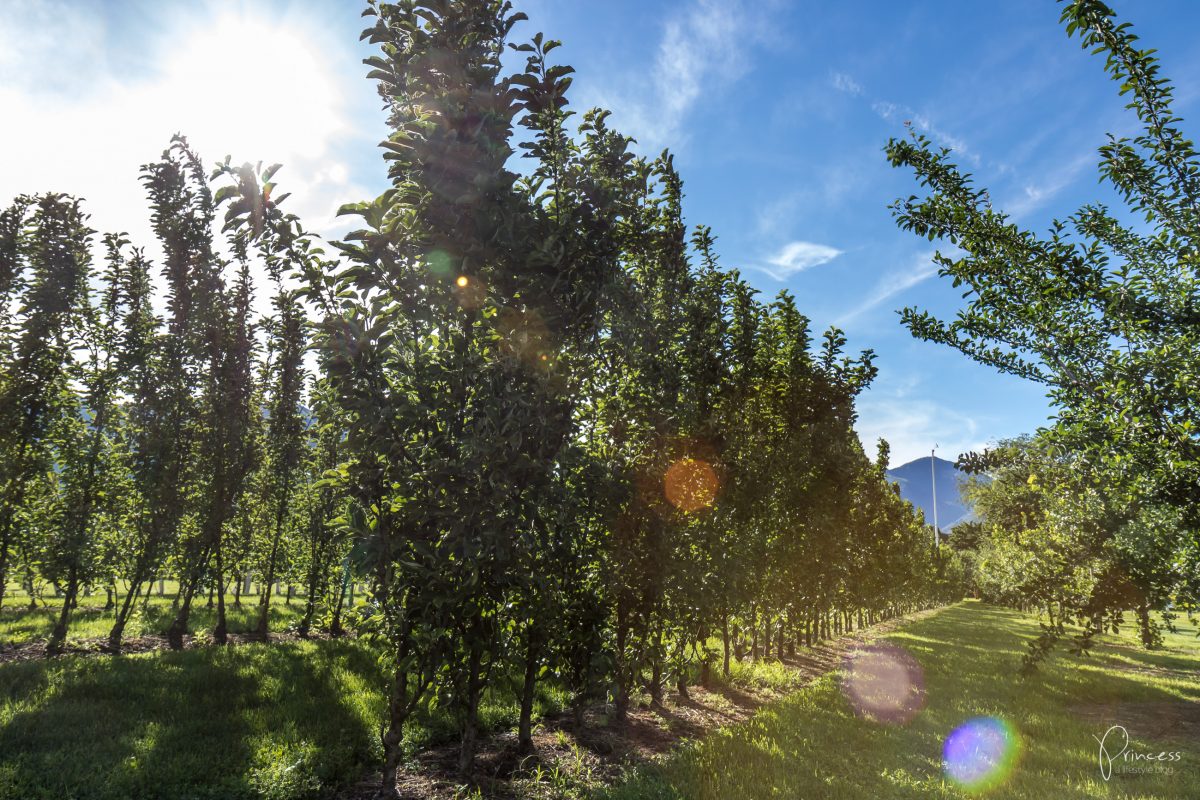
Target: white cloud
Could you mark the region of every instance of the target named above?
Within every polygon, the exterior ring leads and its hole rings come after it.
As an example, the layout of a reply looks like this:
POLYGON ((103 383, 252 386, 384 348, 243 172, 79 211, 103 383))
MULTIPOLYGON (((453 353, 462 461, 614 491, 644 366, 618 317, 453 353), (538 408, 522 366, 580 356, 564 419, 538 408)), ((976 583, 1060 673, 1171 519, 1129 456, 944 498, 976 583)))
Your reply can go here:
POLYGON ((827 263, 842 254, 841 250, 825 245, 803 241, 795 241, 785 245, 774 255, 766 259, 766 264, 753 265, 758 269, 781 281, 807 269, 827 263))
POLYGON ((875 308, 897 295, 937 274, 939 267, 932 261, 934 253, 932 251, 919 254, 907 268, 887 274, 877 284, 861 303, 841 316, 835 324, 842 325, 875 308))
POLYGON ((851 76, 845 73, 834 71, 831 76, 831 82, 834 88, 839 91, 854 95, 861 95, 864 91, 862 85, 851 76))
POLYGON ((1086 152, 1080 156, 1060 164, 1056 169, 1042 175, 1040 181, 1023 184, 1019 195, 997 207, 1015 219, 1019 219, 1043 206, 1055 197, 1064 189, 1074 183, 1084 169, 1096 162, 1097 158, 1092 152, 1086 152))
POLYGON ((360 76, 352 87, 333 62, 354 63, 359 59, 332 31, 295 17, 283 20, 229 12, 208 14, 196 9, 164 21, 144 43, 137 69, 112 67, 106 56, 122 47, 102 21, 99 7, 72 7, 69 13, 43 2, 5 24, 3 45, 17 43, 18 49, 0 61, 0 105, 11 124, 0 125, 0 151, 10 154, 0 175, 0 200, 22 193, 61 191, 84 197, 92 226, 102 232, 125 231, 152 256, 158 252, 150 232, 148 207, 139 178, 140 165, 156 159, 176 132, 184 133, 209 166, 230 153, 235 161, 281 162, 280 190, 293 193, 285 207, 301 216, 312 230, 329 235, 345 224, 333 217, 339 204, 368 194, 351 181, 349 168, 340 156, 342 144, 362 135, 350 119, 346 97, 371 88, 360 76), (72 23, 64 29, 46 23, 43 17, 60 13, 72 23), (47 75, 45 83, 27 79, 47 75), (55 37, 41 35, 53 28, 55 37))
POLYGON ((882 438, 888 441, 891 449, 890 462, 893 467, 927 455, 932 447, 937 443, 939 457, 954 460, 961 453, 981 450, 987 443, 980 433, 980 426, 975 418, 935 402, 890 394, 875 396, 869 394, 857 403, 858 419, 855 428, 866 452, 873 457, 878 439, 882 438))
POLYGON ((977 165, 981 162, 979 155, 973 151, 965 140, 949 133, 937 126, 929 116, 916 111, 909 107, 900 105, 887 101, 876 101, 871 104, 871 109, 882 119, 890 122, 898 119, 924 133, 937 144, 951 149, 958 155, 977 165))
MULTIPOLYGON (((583 103, 612 109, 620 129, 635 137, 645 151, 655 151, 667 146, 677 149, 685 138, 685 120, 704 96, 722 90, 744 75, 750 66, 742 46, 758 40, 758 21, 739 0, 694 0, 684 12, 668 20, 658 46, 653 67, 648 75, 643 71, 611 82, 583 103)), ((762 12, 761 5, 754 5, 756 15, 762 12)))

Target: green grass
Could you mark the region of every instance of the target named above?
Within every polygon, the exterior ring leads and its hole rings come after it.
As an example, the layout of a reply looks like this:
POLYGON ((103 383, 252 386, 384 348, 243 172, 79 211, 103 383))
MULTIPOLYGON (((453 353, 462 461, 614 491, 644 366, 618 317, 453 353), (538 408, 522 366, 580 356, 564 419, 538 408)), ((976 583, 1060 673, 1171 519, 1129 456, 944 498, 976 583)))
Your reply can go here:
MULTIPOLYGON (((61 612, 62 600, 47 592, 44 596, 45 606, 39 601, 36 609, 28 609, 28 594, 11 584, 0 611, 0 644, 23 644, 30 641, 48 638, 61 612)), ((106 594, 93 592, 90 596, 79 596, 77 607, 71 616, 68 640, 107 638, 115 617, 115 611, 104 611, 106 594)), ((140 602, 126 629, 126 637, 163 633, 176 615, 171 605, 178 585, 169 581, 165 585, 166 595, 160 596, 155 582, 150 601, 143 610, 140 602)), ((231 634, 253 631, 257 623, 259 595, 243 596, 241 606, 233 605, 234 594, 226 593, 227 626, 231 634)), ((286 596, 271 595, 270 625, 273 631, 282 631, 299 622, 304 610, 305 598, 295 596, 290 604, 286 604, 286 596)), ((207 607, 208 595, 204 593, 194 600, 189 626, 192 632, 212 631, 216 621, 216 609, 207 607)))
POLYGON ((1166 800, 1195 800, 1200 794, 1200 743, 1194 733, 1200 725, 1200 648, 1194 627, 1166 636, 1164 649, 1152 652, 1136 650, 1132 630, 1121 637, 1107 637, 1089 659, 1058 653, 1035 678, 1023 680, 1016 675, 1025 641, 1037 634, 1036 620, 1005 610, 967 601, 888 635, 885 639, 908 650, 922 665, 927 693, 927 707, 906 726, 889 726, 857 717, 841 693, 839 677, 831 674, 810 687, 764 709, 746 723, 723 730, 661 763, 637 770, 627 781, 603 793, 605 800, 800 798, 806 800, 965 798, 976 796, 943 776, 942 747, 946 735, 972 717, 993 716, 1005 720, 1017 730, 1022 752, 1006 781, 986 793, 987 798, 1166 800), (1100 777, 1097 740, 1114 723, 1129 728, 1132 748, 1141 752, 1182 751, 1182 760, 1172 764, 1174 774, 1114 774, 1108 783, 1100 777), (1163 724, 1163 719, 1174 712, 1185 714, 1185 726, 1163 724))
MULTIPOLYGON (((658 764, 636 770, 624 783, 601 793, 606 800, 689 798, 800 798, 806 800, 877 798, 971 798, 942 777, 941 748, 946 734, 972 716, 1004 717, 1020 733, 1024 753, 1008 781, 988 794, 989 798, 1168 800, 1196 799, 1200 779, 1199 715, 1192 709, 1190 729, 1149 724, 1170 704, 1200 703, 1200 647, 1193 628, 1166 637, 1166 648, 1151 653, 1137 649, 1131 632, 1121 640, 1111 637, 1086 661, 1060 654, 1032 681, 1015 677, 1024 642, 1038 631, 1034 619, 969 601, 886 636, 923 664, 928 705, 907 727, 888 727, 853 716, 833 675, 764 708, 749 722, 719 732, 658 764), (1099 775, 1095 736, 1117 722, 1130 728, 1135 750, 1182 750, 1173 775, 1116 775, 1106 784, 1099 775), (1080 708, 1120 703, 1108 718, 1081 716, 1080 708)), ((155 798, 274 798, 281 800, 326 796, 367 775, 380 759, 379 733, 386 681, 374 652, 361 640, 336 640, 245 645, 118 657, 67 658, 0 665, 0 800, 155 798)), ((455 740, 455 725, 445 713, 425 710, 405 731, 408 752, 455 740)), ((512 729, 518 713, 512 686, 502 685, 485 698, 481 717, 490 730, 512 729)), ((796 683, 774 662, 741 666, 733 683, 785 691, 796 683)), ((537 701, 539 714, 562 709, 562 694, 547 686, 537 701)), ((543 796, 554 781, 530 786, 530 796, 543 796)), ((566 781, 559 795, 579 793, 566 781)))
MULTIPOLYGON (((356 639, 243 645, 115 657, 66 658, 0 665, 0 796, 1 800, 156 798, 187 800, 191 798, 268 798, 280 800, 326 796, 333 790, 363 778, 380 763, 379 727, 385 710, 385 677, 373 650, 356 639)), ((405 729, 407 752, 455 740, 457 728, 446 712, 425 710, 405 729)), ((485 730, 515 727, 519 707, 509 686, 485 695, 480 714, 485 730)), ((546 686, 534 709, 539 714, 561 710, 564 697, 546 686)))

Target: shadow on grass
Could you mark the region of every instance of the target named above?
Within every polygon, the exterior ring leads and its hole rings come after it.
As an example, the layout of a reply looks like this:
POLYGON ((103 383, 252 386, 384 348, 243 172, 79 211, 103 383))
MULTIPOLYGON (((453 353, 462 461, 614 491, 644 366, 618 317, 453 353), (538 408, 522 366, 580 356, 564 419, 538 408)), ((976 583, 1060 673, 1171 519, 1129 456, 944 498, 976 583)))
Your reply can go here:
POLYGON ((299 796, 360 777, 371 749, 369 717, 349 703, 346 681, 364 680, 369 685, 382 685, 373 656, 350 643, 320 642, 191 651, 144 657, 76 659, 51 664, 14 664, 0 674, 0 798, 223 798, 299 796))

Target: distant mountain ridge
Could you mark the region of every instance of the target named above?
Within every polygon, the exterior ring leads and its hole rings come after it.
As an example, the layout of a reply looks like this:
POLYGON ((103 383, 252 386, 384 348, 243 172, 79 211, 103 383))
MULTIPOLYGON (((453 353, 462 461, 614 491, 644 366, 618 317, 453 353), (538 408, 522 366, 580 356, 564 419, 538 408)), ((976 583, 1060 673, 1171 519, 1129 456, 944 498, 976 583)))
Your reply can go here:
MULTIPOLYGON (((959 523, 973 518, 972 510, 960 496, 959 485, 968 478, 968 474, 956 468, 954 463, 940 458, 934 458, 937 487, 937 523, 944 532, 959 523)), ((933 477, 930 464, 931 457, 923 457, 887 471, 886 476, 899 486, 901 496, 923 511, 927 524, 933 524, 933 477)))

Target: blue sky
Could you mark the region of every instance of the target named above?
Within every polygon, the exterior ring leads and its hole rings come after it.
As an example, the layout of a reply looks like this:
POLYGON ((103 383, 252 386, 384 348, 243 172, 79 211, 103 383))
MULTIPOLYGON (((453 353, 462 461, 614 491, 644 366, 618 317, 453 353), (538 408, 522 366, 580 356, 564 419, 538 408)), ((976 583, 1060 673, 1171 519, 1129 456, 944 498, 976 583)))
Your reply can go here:
MULTIPOLYGON (((1095 150, 1107 132, 1129 133, 1134 121, 1095 57, 1087 55, 1058 26, 1059 5, 1049 0, 819 3, 718 0, 516 0, 532 20, 517 27, 517 39, 542 31, 565 42, 559 57, 577 68, 571 104, 578 110, 601 104, 648 155, 670 146, 685 180, 688 222, 713 226, 724 265, 739 268, 766 298, 787 287, 818 331, 834 323, 846 330, 852 348, 876 350, 880 377, 860 402, 860 434, 868 446, 881 435, 893 443, 893 465, 926 454, 936 441, 945 457, 1042 426, 1051 412, 1038 387, 994 373, 947 349, 916 341, 899 325, 896 309, 914 304, 944 315, 954 312, 962 298, 929 267, 932 244, 896 229, 886 205, 917 189, 909 174, 887 167, 881 148, 906 122, 955 150, 1000 206, 1037 229, 1090 200, 1112 198, 1096 181, 1095 150)), ((281 161, 294 210, 327 236, 345 232, 332 213, 340 203, 372 196, 384 187, 384 166, 374 145, 386 134, 373 86, 362 78, 359 4, 342 0, 169 3, 0 1, 1 196, 56 188, 86 197, 97 229, 129 231, 137 241, 151 243, 136 168, 159 152, 176 129, 189 134, 206 159, 281 161)), ((1178 84, 1178 112, 1189 118, 1197 101, 1200 3, 1162 0, 1116 3, 1178 84)))

